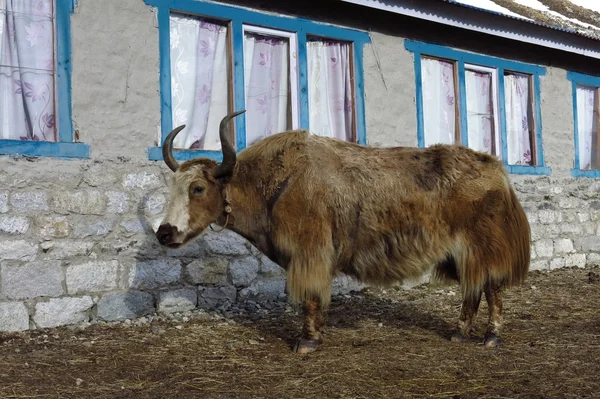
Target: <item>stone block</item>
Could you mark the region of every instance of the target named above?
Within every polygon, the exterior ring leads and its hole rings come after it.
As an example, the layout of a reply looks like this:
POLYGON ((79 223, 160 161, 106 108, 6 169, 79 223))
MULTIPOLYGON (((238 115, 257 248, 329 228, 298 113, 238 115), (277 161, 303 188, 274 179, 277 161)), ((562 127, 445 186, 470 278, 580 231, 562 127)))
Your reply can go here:
POLYGON ((540 210, 538 213, 539 222, 542 224, 551 224, 558 223, 562 222, 562 213, 557 211, 547 210, 540 210))
POLYGON ((578 252, 600 252, 600 237, 596 236, 589 236, 587 237, 582 237, 575 239, 575 246, 578 252))
POLYGON ((115 220, 108 218, 86 218, 79 219, 75 224, 73 230, 73 237, 78 238, 85 238, 95 236, 105 236, 112 232, 115 224, 115 220))
POLYGON ((7 297, 11 299, 24 299, 44 296, 51 297, 55 297, 63 295, 64 291, 62 286, 63 278, 63 272, 60 261, 34 261, 23 264, 8 262, 1 263, 2 286, 2 293, 7 297))
POLYGON ((215 258, 205 258, 194 261, 186 266, 186 272, 189 282, 193 284, 197 284, 201 285, 206 284, 223 284, 228 282, 228 268, 229 260, 221 257, 217 257, 215 258))
POLYGON ((364 285, 358 282, 353 278, 344 274, 339 274, 333 279, 332 284, 332 295, 337 295, 344 294, 350 292, 357 291, 361 291, 364 287, 364 285))
POLYGON ((207 232, 203 237, 207 250, 208 251, 214 254, 221 255, 236 256, 248 254, 249 250, 246 246, 242 237, 228 230, 217 233, 213 232, 207 232))
POLYGON ((24 240, 2 240, 0 243, 0 260, 15 260, 28 261, 33 260, 36 258, 38 250, 38 245, 28 242, 24 240))
POLYGON ((13 193, 10 198, 10 202, 13 213, 14 212, 22 213, 27 212, 34 212, 45 211, 49 210, 47 197, 45 192, 41 191, 35 192, 29 192, 13 193))
POLYGON ((92 165, 86 173, 84 177, 84 182, 88 185, 92 187, 112 187, 117 180, 117 176, 113 173, 107 170, 106 164, 100 164, 98 165, 92 165))
POLYGON ((4 216, 0 218, 0 234, 2 233, 15 235, 18 234, 24 234, 28 231, 29 227, 29 219, 25 217, 17 216, 4 216))
POLYGON ((180 281, 182 268, 180 260, 168 258, 166 259, 160 259, 145 261, 139 261, 130 268, 129 281, 130 288, 139 289, 150 289, 163 287, 180 281))
POLYGON ((118 261, 115 260, 111 261, 94 261, 86 263, 69 266, 66 272, 66 278, 67 290, 69 294, 106 291, 113 289, 117 287, 117 277, 119 265, 118 261))
POLYGON ((9 209, 8 206, 8 192, 0 192, 0 213, 7 213, 9 209))
POLYGON ((160 293, 157 307, 159 312, 167 313, 180 312, 190 310, 195 308, 197 304, 197 293, 195 289, 189 288, 179 289, 160 293))
POLYGON ((142 190, 160 187, 163 183, 161 177, 157 174, 144 171, 125 175, 123 181, 123 186, 129 189, 142 189, 142 190))
POLYGON ((564 223, 560 225, 560 231, 563 233, 571 234, 576 235, 581 235, 582 233, 582 225, 578 223, 564 223))
POLYGON ((235 286, 248 286, 253 280, 257 278, 259 270, 260 265, 258 260, 251 256, 247 256, 247 257, 235 259, 232 259, 229 266, 229 271, 231 276, 232 282, 235 286))
POLYGON ((578 202, 576 198, 572 197, 562 196, 563 197, 559 197, 559 207, 563 209, 570 209, 575 208, 578 206, 578 202))
POLYGON ((567 238, 560 238, 553 241, 554 245, 554 250, 556 254, 565 254, 574 252, 574 248, 572 240, 567 238))
POLYGON ((36 325, 41 328, 50 328, 59 326, 79 323, 89 320, 89 311, 94 304, 91 297, 87 296, 79 298, 70 297, 60 298, 53 298, 46 302, 38 302, 35 307, 35 313, 32 319, 36 325))
POLYGON ((137 218, 133 218, 131 219, 126 219, 121 222, 120 225, 122 227, 129 233, 144 233, 148 230, 145 224, 137 218))
POLYGON ((591 220, 590 214, 588 213, 577 212, 577 220, 581 223, 587 222, 591 220))
POLYGON ((88 256, 91 252, 94 245, 94 242, 74 241, 53 241, 48 243, 47 248, 42 256, 45 259, 51 259, 64 260, 78 256, 88 256))
POLYGON ((550 257, 553 255, 554 249, 554 244, 553 240, 549 239, 540 239, 542 240, 535 241, 534 245, 537 256, 542 257, 550 257))
POLYGON ((236 301, 237 295, 237 291, 235 287, 230 285, 221 285, 217 286, 200 286, 198 290, 198 307, 205 309, 212 309, 232 304, 236 301))
POLYGON ((87 190, 85 191, 60 191, 55 194, 54 201, 54 206, 57 213, 66 214, 72 213, 86 215, 103 215, 106 209, 106 200, 104 196, 100 191, 94 190, 87 190))
POLYGON ((113 214, 122 214, 128 212, 129 208, 129 196, 126 192, 110 191, 106 192, 107 202, 107 212, 113 214))
POLYGON ((97 315, 99 319, 107 321, 114 321, 139 317, 150 314, 154 312, 154 301, 152 295, 146 292, 132 291, 124 292, 110 293, 105 295, 98 301, 97 308, 97 315))
POLYGON ((563 257, 556 257, 549 260, 549 269, 552 270, 561 268, 565 267, 565 258, 563 257))
POLYGON ((68 236, 71 232, 71 228, 69 223, 66 217, 62 216, 37 216, 34 220, 34 224, 36 228, 35 234, 43 238, 63 238, 68 236))
POLYGON ((582 268, 586 266, 586 255, 584 254, 579 254, 575 253, 577 254, 570 254, 566 256, 565 261, 565 266, 570 267, 577 267, 582 268))
POLYGON ((28 311, 24 303, 20 302, 0 302, 0 331, 7 332, 25 331, 29 329, 29 318, 28 311))
POLYGON ((549 270, 549 261, 547 260, 537 260, 530 263, 530 271, 534 271, 537 270, 541 271, 545 271, 549 270))
POLYGON ((146 212, 152 215, 157 215, 163 213, 166 202, 165 196, 161 194, 153 194, 147 198, 144 202, 146 212))
POLYGON ((275 279, 284 278, 286 275, 285 270, 277 264, 270 260, 266 255, 260 254, 260 273, 262 277, 269 278, 277 278, 275 279))
POLYGON ((587 253, 586 264, 589 265, 600 265, 600 254, 596 253, 589 253, 588 255, 587 253))
POLYGON ((258 280, 252 283, 250 286, 243 289, 239 292, 239 297, 242 299, 257 297, 276 298, 285 293, 286 281, 282 279, 278 280, 258 280))

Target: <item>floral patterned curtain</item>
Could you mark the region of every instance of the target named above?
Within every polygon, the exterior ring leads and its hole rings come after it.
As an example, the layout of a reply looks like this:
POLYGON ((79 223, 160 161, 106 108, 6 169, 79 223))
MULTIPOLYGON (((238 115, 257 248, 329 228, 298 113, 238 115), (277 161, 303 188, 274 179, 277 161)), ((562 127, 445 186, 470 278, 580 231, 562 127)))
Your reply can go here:
POLYGON ((492 109, 492 74, 487 72, 482 72, 470 70, 465 70, 466 83, 468 136, 469 143, 469 147, 476 150, 490 154, 499 156, 500 152, 494 148, 494 142, 495 138, 493 133, 494 123, 492 109))
POLYGON ((504 76, 505 84, 505 106, 507 133, 508 163, 512 165, 532 165, 531 140, 530 132, 531 106, 529 84, 529 77, 525 75, 508 74, 504 76))
POLYGON ((456 106, 454 78, 454 67, 453 63, 435 59, 425 58, 421 58, 422 72, 423 112, 425 147, 436 143, 453 144, 455 141, 456 106))
POLYGON ((172 122, 174 127, 185 124, 186 128, 174 140, 174 148, 192 149, 220 150, 218 130, 220 120, 228 113, 227 34, 226 27, 198 17, 172 13, 170 17, 170 41, 172 113, 172 122))
POLYGON ((311 132, 318 135, 337 138, 342 140, 353 141, 353 132, 352 128, 353 118, 352 90, 350 68, 350 44, 323 40, 312 40, 307 43, 309 101, 309 123, 311 132))
POLYGON ((292 128, 290 85, 289 70, 289 39, 264 35, 251 32, 245 32, 244 45, 246 116, 246 145, 248 146, 263 138, 288 129, 292 128))
POLYGON ((56 141, 55 125, 54 80, 55 63, 54 58, 54 28, 53 19, 54 7, 53 0, 0 0, 0 139, 43 141, 56 141))
POLYGON ((596 101, 597 89, 583 86, 577 86, 576 92, 577 100, 578 143, 579 149, 579 167, 583 170, 589 170, 593 168, 598 168, 598 161, 595 152, 597 152, 598 118, 599 109, 596 109, 596 101))

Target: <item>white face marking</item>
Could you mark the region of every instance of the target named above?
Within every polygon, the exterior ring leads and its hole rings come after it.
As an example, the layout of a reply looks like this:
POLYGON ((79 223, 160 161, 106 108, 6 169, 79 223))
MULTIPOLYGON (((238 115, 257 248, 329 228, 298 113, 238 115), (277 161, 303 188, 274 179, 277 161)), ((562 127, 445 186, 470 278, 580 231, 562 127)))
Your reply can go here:
POLYGON ((197 168, 192 168, 183 174, 177 174, 172 178, 171 187, 171 194, 167 212, 163 220, 162 224, 169 224, 174 227, 176 227, 178 232, 184 236, 190 233, 189 222, 189 196, 188 191, 191 183, 196 175, 197 168))

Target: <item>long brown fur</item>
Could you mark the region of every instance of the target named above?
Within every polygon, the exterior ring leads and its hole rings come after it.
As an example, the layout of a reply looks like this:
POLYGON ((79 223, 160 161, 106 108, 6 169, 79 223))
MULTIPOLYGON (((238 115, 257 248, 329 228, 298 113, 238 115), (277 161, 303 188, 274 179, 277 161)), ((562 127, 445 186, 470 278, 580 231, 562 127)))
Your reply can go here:
MULTIPOLYGON (((305 131, 291 131, 270 136, 240 152, 233 175, 226 183, 232 209, 229 228, 243 236, 274 261, 287 270, 287 283, 290 299, 300 302, 318 300, 324 308, 330 302, 332 278, 338 271, 353 276, 359 281, 383 286, 399 283, 408 278, 419 277, 431 269, 434 280, 458 280, 464 297, 480 297, 486 285, 503 288, 521 283, 527 274, 530 258, 530 230, 526 216, 513 190, 501 161, 492 156, 454 145, 436 145, 426 148, 374 148, 309 134, 305 131)), ((184 173, 205 160, 191 160, 181 166, 184 173)))

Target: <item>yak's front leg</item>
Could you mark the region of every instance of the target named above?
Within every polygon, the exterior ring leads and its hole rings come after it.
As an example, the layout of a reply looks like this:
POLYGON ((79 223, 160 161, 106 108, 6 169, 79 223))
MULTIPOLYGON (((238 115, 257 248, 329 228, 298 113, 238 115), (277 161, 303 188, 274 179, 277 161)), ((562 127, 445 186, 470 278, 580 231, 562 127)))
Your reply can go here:
POLYGON ((485 288, 485 294, 489 312, 489 318, 484 340, 485 347, 495 347, 501 344, 500 332, 502 327, 502 289, 499 285, 488 282, 485 288))
POLYGON ((473 329, 473 322, 477 314, 481 298, 481 290, 475 293, 464 298, 461 308, 461 311, 458 324, 458 330, 452 335, 451 340, 455 342, 467 342, 473 329))
POLYGON ((324 323, 323 309, 321 307, 321 302, 318 298, 311 300, 307 300, 303 302, 304 323, 301 338, 298 340, 294 349, 296 352, 301 354, 315 351, 322 342, 322 330, 324 323))

